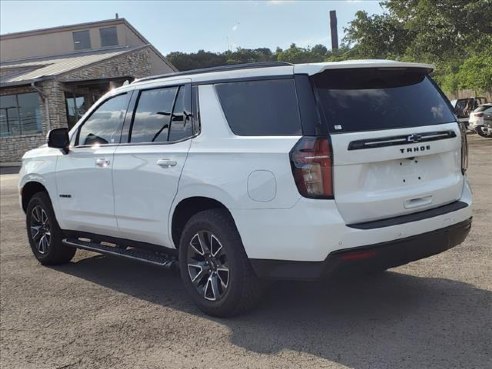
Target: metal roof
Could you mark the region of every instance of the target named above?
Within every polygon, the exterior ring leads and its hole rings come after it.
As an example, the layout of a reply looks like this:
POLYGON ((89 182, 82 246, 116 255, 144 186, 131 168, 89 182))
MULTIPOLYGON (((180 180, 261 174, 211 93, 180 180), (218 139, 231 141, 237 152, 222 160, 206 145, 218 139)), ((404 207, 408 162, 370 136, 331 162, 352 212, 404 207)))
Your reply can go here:
POLYGON ((12 85, 17 85, 26 84, 36 80, 45 79, 52 77, 86 66, 117 56, 142 48, 141 46, 136 48, 124 48, 114 49, 96 52, 82 53, 68 55, 48 58, 5 63, 1 63, 2 75, 0 79, 0 86, 4 87, 12 85))

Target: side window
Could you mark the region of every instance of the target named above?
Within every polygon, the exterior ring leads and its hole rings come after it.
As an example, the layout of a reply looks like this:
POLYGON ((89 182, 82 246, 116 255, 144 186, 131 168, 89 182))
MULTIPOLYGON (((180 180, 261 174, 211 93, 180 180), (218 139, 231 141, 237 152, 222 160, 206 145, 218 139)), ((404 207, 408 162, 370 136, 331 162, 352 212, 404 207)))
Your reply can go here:
POLYGON ((106 101, 95 110, 80 128, 77 141, 77 145, 110 144, 119 143, 120 135, 128 103, 128 94, 123 94, 114 97, 106 101))
POLYGON ((193 132, 191 114, 191 95, 190 86, 181 86, 179 87, 168 87, 141 91, 137 104, 134 116, 130 137, 130 142, 135 143, 161 143, 178 141, 192 136, 193 132))
POLYGON ((167 142, 173 105, 178 89, 177 87, 164 88, 141 91, 137 104, 133 120, 133 124, 130 136, 130 142, 135 143, 167 142))
POLYGON ((233 133, 240 136, 286 136, 303 134, 299 115, 297 98, 293 79, 278 79, 276 80, 233 82, 223 83, 215 85, 225 116, 233 133))
POLYGON ((186 93, 186 86, 181 86, 178 93, 174 107, 171 121, 171 125, 169 135, 169 141, 172 142, 182 140, 192 136, 193 132, 191 116, 191 101, 188 101, 188 97, 186 93))

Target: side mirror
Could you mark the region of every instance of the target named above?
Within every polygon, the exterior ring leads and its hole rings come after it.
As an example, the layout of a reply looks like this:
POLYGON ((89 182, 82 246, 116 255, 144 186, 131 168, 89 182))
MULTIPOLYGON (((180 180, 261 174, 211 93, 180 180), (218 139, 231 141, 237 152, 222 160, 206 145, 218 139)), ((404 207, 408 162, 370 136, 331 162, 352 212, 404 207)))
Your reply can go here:
POLYGON ((68 152, 69 142, 68 129, 66 128, 59 128, 55 129, 49 130, 47 143, 49 147, 61 149, 66 155, 68 152))

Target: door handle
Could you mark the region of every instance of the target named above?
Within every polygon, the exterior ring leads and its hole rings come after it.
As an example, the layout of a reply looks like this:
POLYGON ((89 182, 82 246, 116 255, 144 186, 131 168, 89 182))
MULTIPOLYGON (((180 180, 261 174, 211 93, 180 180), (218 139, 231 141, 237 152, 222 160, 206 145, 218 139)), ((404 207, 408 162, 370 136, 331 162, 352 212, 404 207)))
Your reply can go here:
POLYGON ((177 162, 173 160, 167 159, 160 159, 158 160, 157 161, 157 165, 158 165, 163 168, 167 168, 176 166, 177 164, 177 162))
POLYGON ((432 203, 432 195, 428 195, 420 198, 416 198, 407 200, 404 202, 404 206, 407 210, 408 209, 414 208, 430 204, 432 203))
POLYGON ((95 162, 95 165, 98 167, 104 168, 109 167, 111 161, 105 158, 97 158, 95 162))

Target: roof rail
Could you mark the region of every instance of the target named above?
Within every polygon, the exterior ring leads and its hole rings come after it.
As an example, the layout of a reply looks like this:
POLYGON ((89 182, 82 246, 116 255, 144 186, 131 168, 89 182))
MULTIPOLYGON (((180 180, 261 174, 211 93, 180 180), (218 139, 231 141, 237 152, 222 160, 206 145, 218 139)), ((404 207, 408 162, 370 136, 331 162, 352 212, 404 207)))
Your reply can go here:
POLYGON ((132 83, 136 83, 144 81, 148 81, 162 78, 178 76, 184 76, 193 74, 210 73, 215 72, 237 70, 246 69, 263 68, 283 66, 288 66, 293 64, 285 62, 254 62, 256 63, 233 64, 213 67, 203 68, 185 71, 180 72, 176 72, 158 75, 141 78, 134 81, 132 83))

